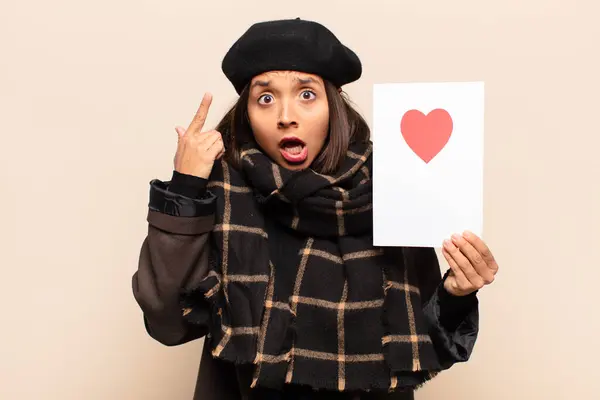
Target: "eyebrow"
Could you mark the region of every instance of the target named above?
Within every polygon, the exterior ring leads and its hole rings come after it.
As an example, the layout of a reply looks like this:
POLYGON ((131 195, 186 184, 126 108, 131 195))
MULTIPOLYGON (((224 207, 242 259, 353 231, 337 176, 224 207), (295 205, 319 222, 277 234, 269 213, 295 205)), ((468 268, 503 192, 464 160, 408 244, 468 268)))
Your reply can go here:
POLYGON ((315 82, 312 78, 308 77, 310 78, 301 79, 303 78, 296 78, 297 81, 301 84, 315 83, 315 82))
MULTIPOLYGON (((304 85, 311 83, 316 83, 314 79, 313 79, 309 77, 307 78, 295 78, 295 79, 299 84, 304 85)), ((272 81, 265 81, 257 80, 252 84, 252 88, 257 86, 264 87, 269 87, 271 82, 272 81)))
POLYGON ((256 80, 252 85, 252 87, 260 86, 263 87, 268 87, 270 83, 270 81, 264 81, 256 80))

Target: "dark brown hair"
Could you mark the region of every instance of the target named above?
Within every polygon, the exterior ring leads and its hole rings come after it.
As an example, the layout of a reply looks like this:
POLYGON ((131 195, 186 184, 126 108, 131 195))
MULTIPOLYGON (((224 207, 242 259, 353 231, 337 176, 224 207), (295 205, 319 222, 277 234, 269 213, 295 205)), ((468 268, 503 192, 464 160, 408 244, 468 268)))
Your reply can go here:
MULTIPOLYGON (((341 164, 351 143, 368 141, 370 137, 370 130, 365 120, 351 104, 345 93, 340 92, 331 82, 325 81, 325 86, 329 109, 329 131, 323 148, 311 166, 317 173, 330 174, 336 171, 341 164)), ((234 168, 239 169, 241 165, 241 148, 248 143, 256 143, 251 128, 247 109, 249 96, 249 85, 244 88, 236 102, 224 116, 215 129, 222 134, 225 147, 225 158, 234 168)))

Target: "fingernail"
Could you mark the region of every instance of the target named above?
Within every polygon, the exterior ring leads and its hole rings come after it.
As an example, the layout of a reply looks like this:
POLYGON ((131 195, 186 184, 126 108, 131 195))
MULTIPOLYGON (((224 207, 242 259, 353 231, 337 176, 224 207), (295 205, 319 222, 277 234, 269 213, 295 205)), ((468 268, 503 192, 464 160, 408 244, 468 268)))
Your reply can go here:
POLYGON ((447 249, 451 250, 453 246, 450 240, 446 239, 445 241, 444 239, 444 245, 447 249))
POLYGON ((469 238, 471 236, 471 232, 467 230, 466 229, 463 233, 463 235, 465 238, 469 238))
POLYGON ((452 238, 455 241, 459 241, 461 238, 462 237, 458 234, 454 234, 453 233, 452 238))

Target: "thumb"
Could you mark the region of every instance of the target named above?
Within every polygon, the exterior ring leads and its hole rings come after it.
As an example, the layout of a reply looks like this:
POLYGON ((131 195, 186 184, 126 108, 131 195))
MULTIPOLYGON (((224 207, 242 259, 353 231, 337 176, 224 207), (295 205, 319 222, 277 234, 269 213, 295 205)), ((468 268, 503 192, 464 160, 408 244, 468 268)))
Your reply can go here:
POLYGON ((177 126, 175 129, 177 133, 180 138, 184 136, 186 132, 186 131, 183 127, 177 126))

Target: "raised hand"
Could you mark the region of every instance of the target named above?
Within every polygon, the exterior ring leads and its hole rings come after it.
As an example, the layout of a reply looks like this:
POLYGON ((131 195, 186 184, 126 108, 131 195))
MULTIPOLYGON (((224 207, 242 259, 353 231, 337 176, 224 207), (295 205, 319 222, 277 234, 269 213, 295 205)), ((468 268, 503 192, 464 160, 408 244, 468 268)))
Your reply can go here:
POLYGON ((471 232, 466 232, 462 235, 454 234, 451 240, 445 240, 443 247, 442 252, 451 269, 451 270, 443 285, 448 292, 456 296, 465 296, 493 282, 498 271, 498 265, 488 246, 476 235, 471 232))
POLYGON ((221 157, 224 153, 224 147, 221 135, 218 131, 214 130, 203 132, 202 131, 212 100, 212 95, 206 92, 197 111, 188 128, 176 127, 178 138, 178 144, 176 153, 174 159, 174 167, 177 172, 184 174, 192 175, 206 179, 210 176, 215 160, 221 157))

